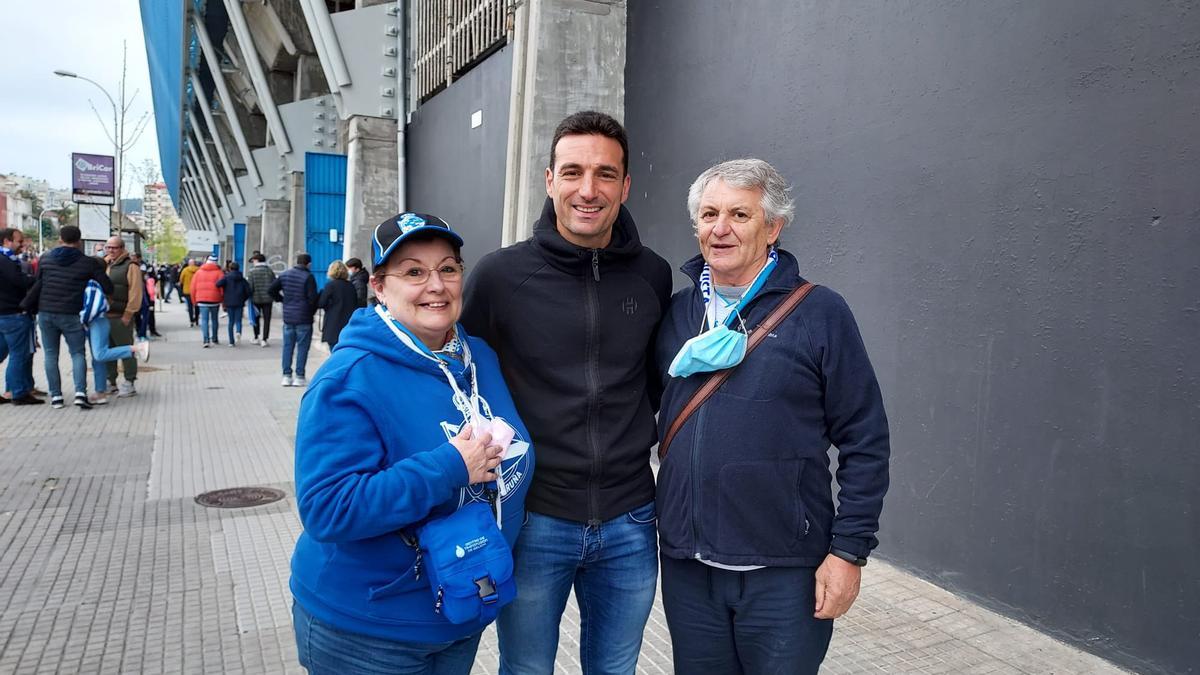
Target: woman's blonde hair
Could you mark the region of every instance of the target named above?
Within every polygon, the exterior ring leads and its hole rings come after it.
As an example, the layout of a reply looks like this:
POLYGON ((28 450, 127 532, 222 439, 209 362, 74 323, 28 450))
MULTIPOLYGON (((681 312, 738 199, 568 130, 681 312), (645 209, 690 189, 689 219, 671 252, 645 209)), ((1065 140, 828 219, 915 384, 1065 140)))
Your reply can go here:
POLYGON ((331 279, 347 280, 349 275, 346 265, 341 260, 335 260, 330 265, 327 272, 327 276, 331 279))

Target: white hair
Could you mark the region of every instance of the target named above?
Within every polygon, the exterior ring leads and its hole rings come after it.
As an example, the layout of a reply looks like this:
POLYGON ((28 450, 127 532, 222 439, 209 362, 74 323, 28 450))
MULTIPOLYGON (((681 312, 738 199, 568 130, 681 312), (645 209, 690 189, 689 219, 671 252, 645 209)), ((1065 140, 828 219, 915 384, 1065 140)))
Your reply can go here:
POLYGON ((690 218, 696 227, 700 201, 705 190, 713 180, 720 179, 730 186, 739 189, 758 189, 761 194, 760 203, 768 225, 778 219, 782 219, 784 227, 790 224, 794 216, 794 202, 789 195, 790 188, 780 173, 768 162, 754 158, 744 158, 723 162, 711 167, 700 174, 691 185, 688 192, 687 203, 690 218))

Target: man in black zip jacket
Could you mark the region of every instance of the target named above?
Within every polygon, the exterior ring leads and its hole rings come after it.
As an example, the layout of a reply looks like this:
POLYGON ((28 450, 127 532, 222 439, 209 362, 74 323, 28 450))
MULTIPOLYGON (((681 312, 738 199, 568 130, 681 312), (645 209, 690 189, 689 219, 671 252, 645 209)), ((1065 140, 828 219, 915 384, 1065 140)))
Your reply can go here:
POLYGON ((487 255, 468 278, 462 322, 470 334, 484 338, 498 353, 504 375, 539 455, 527 501, 528 519, 513 553, 519 597, 502 612, 498 622, 501 674, 552 673, 562 611, 573 586, 581 614, 580 658, 585 673, 633 673, 655 592, 657 574, 654 485, 649 459, 656 437, 654 416, 661 392, 652 360, 656 330, 669 302, 672 275, 666 261, 641 244, 633 218, 623 206, 630 186, 626 132, 612 116, 585 111, 568 117, 556 128, 546 175, 547 200, 531 239, 487 255))
POLYGON ((97 280, 105 294, 113 294, 114 286, 101 259, 88 256, 82 252, 81 232, 78 227, 68 225, 60 229, 61 245, 44 254, 39 261, 35 287, 30 293, 36 292, 36 305, 44 352, 44 363, 52 407, 57 409, 64 407, 61 378, 58 366, 60 338, 65 339, 71 357, 75 392, 74 405, 83 409, 92 408, 87 398, 86 333, 80 321, 84 290, 89 280, 97 280))

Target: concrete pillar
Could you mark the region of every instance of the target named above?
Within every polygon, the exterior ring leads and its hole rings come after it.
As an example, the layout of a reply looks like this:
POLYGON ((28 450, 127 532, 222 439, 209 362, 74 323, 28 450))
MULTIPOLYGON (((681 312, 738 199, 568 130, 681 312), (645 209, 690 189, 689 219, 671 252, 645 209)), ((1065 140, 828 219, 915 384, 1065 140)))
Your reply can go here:
POLYGON ((301 54, 298 58, 294 82, 293 100, 300 101, 325 95, 330 93, 320 62, 315 55, 301 54))
POLYGON ((397 196, 398 175, 397 164, 397 124, 395 120, 353 115, 348 121, 344 146, 347 150, 347 180, 345 234, 342 260, 355 256, 367 262, 371 257, 371 237, 375 226, 398 213, 397 196))
POLYGON ((251 253, 255 250, 263 251, 262 236, 263 232, 261 216, 252 216, 246 219, 246 258, 248 260, 251 253))
POLYGON ((288 238, 289 264, 294 261, 296 254, 307 251, 306 236, 306 209, 304 172, 290 172, 288 180, 288 191, 290 199, 290 204, 288 238))
POLYGON ((555 127, 566 115, 583 110, 596 110, 624 120, 624 74, 626 51, 626 0, 621 0, 529 0, 516 5, 513 70, 506 171, 503 241, 505 245, 527 238, 531 233, 533 220, 539 215, 546 195, 544 175, 549 159, 549 147, 555 127))
POLYGON ((276 255, 280 256, 286 265, 290 266, 291 260, 288 237, 289 232, 290 202, 286 200, 276 200, 264 199, 262 203, 262 213, 260 222, 262 242, 261 249, 265 256, 269 258, 276 255))

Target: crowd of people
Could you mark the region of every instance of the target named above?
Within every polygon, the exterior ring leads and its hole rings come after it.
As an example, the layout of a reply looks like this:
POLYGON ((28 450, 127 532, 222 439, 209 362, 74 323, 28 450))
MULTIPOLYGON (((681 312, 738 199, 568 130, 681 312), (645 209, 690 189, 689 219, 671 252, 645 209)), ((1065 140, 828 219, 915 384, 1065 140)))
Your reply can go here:
POLYGON ((108 403, 110 394, 123 398, 136 395, 137 363, 149 359, 150 346, 145 334, 155 334, 147 284, 154 287, 137 255, 130 255, 122 238, 114 235, 103 244, 98 256, 84 254, 79 228, 70 225, 61 227, 59 245, 25 267, 20 258, 26 242, 22 232, 12 228, 0 231, 0 344, 0 360, 7 360, 5 390, 0 404, 25 405, 44 404, 46 394, 53 409, 65 408, 66 403, 59 368, 60 347, 65 341, 71 362, 74 389, 72 403, 83 410, 108 403), (44 368, 48 392, 36 389, 33 375, 33 354, 39 343, 34 331, 35 321, 44 355, 44 368), (87 347, 90 343, 95 391, 89 396, 87 382, 87 347))
POLYGON ((797 259, 779 243, 795 212, 787 183, 773 166, 759 159, 732 160, 709 167, 681 198, 700 252, 680 267, 692 284, 672 295, 671 265, 643 244, 625 203, 631 184, 626 130, 609 115, 584 111, 563 119, 549 145, 545 205, 530 239, 485 255, 468 278, 461 257, 464 239, 437 216, 404 212, 375 227, 371 274, 352 265, 329 267, 330 282, 318 299, 304 256, 276 282, 285 301, 285 332, 309 334, 314 305, 339 316, 361 271, 376 305, 353 311, 335 346, 302 398, 295 445, 296 497, 303 530, 291 558, 294 628, 300 663, 311 673, 470 673, 484 627, 497 622, 501 674, 554 673, 562 613, 572 591, 580 608, 580 661, 584 672, 634 673, 659 574, 676 673, 817 673, 837 619, 852 606, 876 538, 888 476, 890 438, 880 389, 852 313, 841 295, 803 279, 797 259), (656 443, 661 464, 656 478, 649 457, 656 443), (838 451, 837 476, 830 473, 829 447, 838 451))

